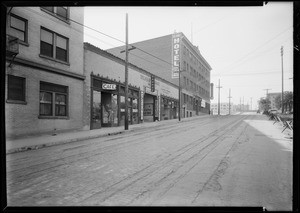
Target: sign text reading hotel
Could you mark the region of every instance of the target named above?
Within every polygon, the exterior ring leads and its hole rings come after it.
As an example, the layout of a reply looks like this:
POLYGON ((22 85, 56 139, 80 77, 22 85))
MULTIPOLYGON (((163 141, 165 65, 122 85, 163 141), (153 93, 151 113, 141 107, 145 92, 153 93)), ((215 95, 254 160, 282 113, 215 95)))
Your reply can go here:
POLYGON ((180 38, 181 34, 173 34, 172 37, 172 78, 179 78, 180 59, 180 38))

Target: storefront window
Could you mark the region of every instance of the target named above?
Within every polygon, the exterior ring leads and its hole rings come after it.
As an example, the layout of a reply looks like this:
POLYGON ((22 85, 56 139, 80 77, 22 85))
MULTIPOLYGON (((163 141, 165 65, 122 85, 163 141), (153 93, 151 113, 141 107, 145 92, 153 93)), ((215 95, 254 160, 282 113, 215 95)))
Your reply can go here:
POLYGON ((138 122, 138 101, 137 99, 133 99, 132 102, 132 113, 133 111, 132 116, 132 122, 133 124, 137 124, 138 122))
POLYGON ((92 129, 96 129, 101 127, 101 92, 93 90, 93 98, 92 115, 92 129))
POLYGON ((112 126, 117 126, 118 124, 118 108, 117 97, 119 97, 115 94, 112 94, 112 100, 111 98, 112 106, 112 111, 111 120, 112 126))
POLYGON ((123 126, 124 126, 125 122, 125 98, 124 96, 120 96, 120 125, 123 126))

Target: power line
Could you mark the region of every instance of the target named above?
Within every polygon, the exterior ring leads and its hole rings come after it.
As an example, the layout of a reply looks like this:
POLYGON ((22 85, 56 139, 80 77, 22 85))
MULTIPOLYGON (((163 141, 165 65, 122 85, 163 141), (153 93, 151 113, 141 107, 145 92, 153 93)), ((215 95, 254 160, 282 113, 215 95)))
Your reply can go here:
MULTIPOLYGON (((101 32, 85 25, 71 19, 67 19, 73 22, 89 29, 101 34, 109 37, 122 43, 124 43, 124 42, 118 39, 101 32)), ((146 59, 134 54, 134 53, 129 52, 129 54, 153 64, 161 67, 164 68, 166 68, 161 65, 153 62, 152 62, 146 59)), ((98 38, 96 38, 93 36, 87 33, 84 34, 86 34, 91 37, 92 37, 97 40, 109 45, 115 48, 117 48, 121 50, 124 50, 121 47, 117 46, 117 47, 109 43, 103 41, 98 38)), ((172 64, 161 59, 141 49, 136 47, 136 49, 138 49, 152 56, 169 64, 172 65, 172 64)), ((46 16, 39 13, 31 9, 25 8, 28 10, 42 17, 46 17, 46 16)), ((81 31, 74 29, 76 31, 81 33, 81 31)))
MULTIPOLYGON (((91 27, 85 25, 81 23, 69 18, 68 20, 82 26, 94 31, 110 38, 120 42, 124 44, 125 44, 125 42, 121 40, 109 35, 102 32, 91 27)), ((149 55, 170 65, 172 65, 172 64, 152 54, 147 52, 148 51, 143 50, 140 48, 136 47, 136 49, 138 49, 143 52, 149 55)), ((31 9, 26 8, 28 9, 26 10, 29 10, 34 13, 44 17, 47 17, 31 9)), ((133 47, 133 46, 129 44, 129 45, 133 47)), ((117 48, 119 48, 118 46, 117 48)))
MULTIPOLYGON (((253 50, 236 61, 228 66, 227 66, 228 68, 234 64, 238 63, 238 62, 243 60, 257 50, 261 48, 271 41, 278 37, 279 36, 284 33, 288 30, 294 26, 290 26, 283 31, 278 34, 274 37, 270 39, 263 44, 253 50)), ((228 69, 230 70, 226 70, 229 71, 234 70, 232 69, 228 69)))

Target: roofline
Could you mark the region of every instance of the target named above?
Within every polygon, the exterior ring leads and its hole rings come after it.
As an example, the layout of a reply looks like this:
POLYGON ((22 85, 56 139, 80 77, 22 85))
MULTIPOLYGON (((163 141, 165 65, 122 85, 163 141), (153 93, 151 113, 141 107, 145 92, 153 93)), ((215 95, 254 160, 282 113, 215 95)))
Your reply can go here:
MULTIPOLYGON (((91 51, 97 54, 106 55, 106 56, 114 58, 116 60, 120 61, 120 62, 125 64, 126 63, 125 60, 122 59, 108 52, 107 51, 93 45, 87 42, 84 42, 84 49, 90 50, 91 51)), ((160 80, 177 88, 178 88, 178 85, 174 84, 173 83, 166 80, 158 76, 153 74, 150 72, 131 63, 129 63, 127 64, 133 68, 137 69, 138 71, 142 71, 150 75, 156 76, 155 77, 155 78, 160 80)))

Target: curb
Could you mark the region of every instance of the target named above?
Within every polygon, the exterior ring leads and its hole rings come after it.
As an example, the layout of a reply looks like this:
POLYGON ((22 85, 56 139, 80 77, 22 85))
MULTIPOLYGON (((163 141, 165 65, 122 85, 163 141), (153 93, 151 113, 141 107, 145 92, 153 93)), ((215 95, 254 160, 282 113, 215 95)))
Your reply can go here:
POLYGON ((10 154, 32 150, 35 150, 52 146, 65 144, 73 142, 77 142, 79 141, 92 139, 121 134, 125 132, 134 131, 138 131, 147 128, 158 126, 158 127, 166 124, 167 123, 176 123, 176 124, 189 121, 203 116, 209 116, 207 115, 203 115, 199 116, 196 116, 192 118, 194 119, 183 119, 180 121, 176 120, 167 120, 170 122, 163 123, 165 122, 161 122, 157 123, 160 125, 155 124, 155 122, 151 123, 148 124, 150 125, 143 125, 134 127, 128 130, 118 130, 107 133, 100 133, 95 135, 89 136, 84 136, 76 138, 62 139, 57 141, 36 145, 31 145, 17 148, 13 148, 8 150, 6 150, 6 154, 10 154))
POLYGON ((113 135, 122 134, 125 130, 121 131, 119 131, 107 133, 98 134, 98 135, 89 136, 85 136, 77 138, 73 138, 69 139, 61 140, 53 142, 51 142, 43 144, 26 146, 23 147, 10 149, 6 151, 6 154, 10 154, 27 151, 31 150, 35 150, 39 149, 53 146, 58 145, 65 144, 73 142, 76 142, 84 140, 99 138, 113 135))

